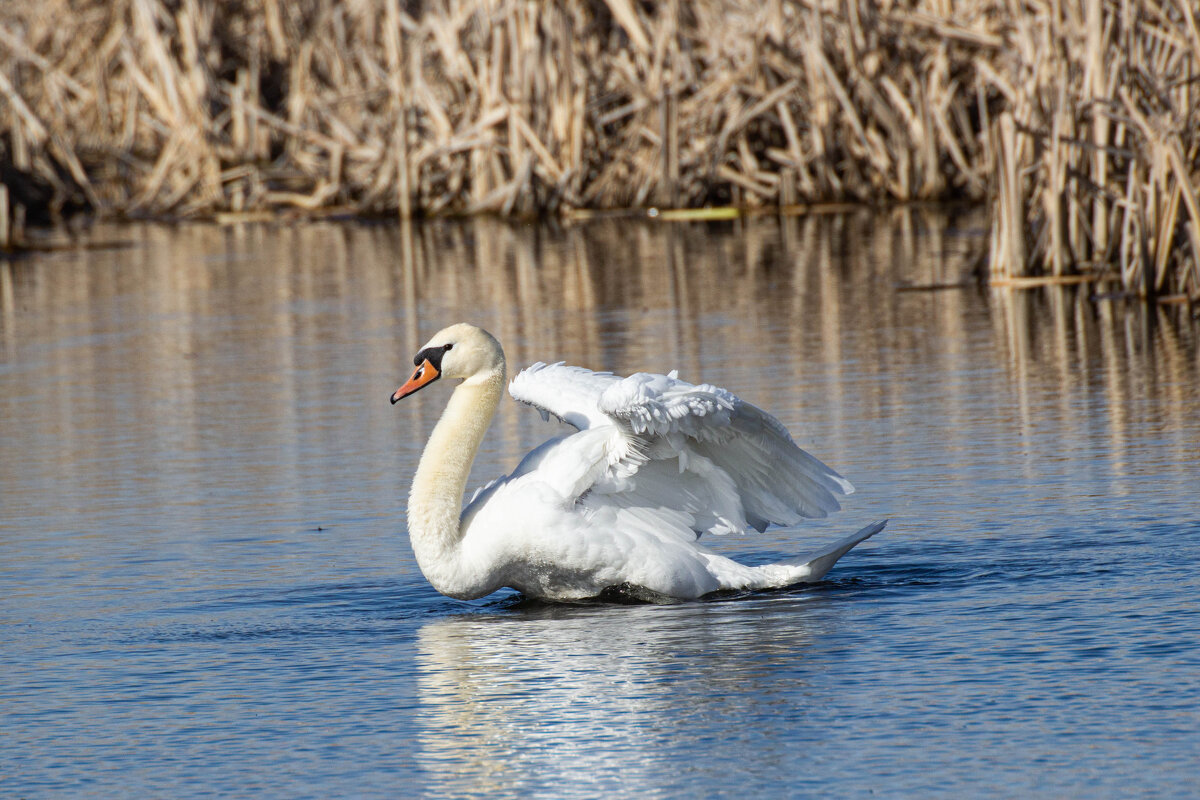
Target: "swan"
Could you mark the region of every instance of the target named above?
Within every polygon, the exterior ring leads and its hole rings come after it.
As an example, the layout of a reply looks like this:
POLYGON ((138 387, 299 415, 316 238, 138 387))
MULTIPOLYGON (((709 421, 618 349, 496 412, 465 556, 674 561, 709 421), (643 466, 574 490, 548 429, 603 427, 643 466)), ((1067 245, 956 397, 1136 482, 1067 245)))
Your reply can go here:
POLYGON ((819 580, 844 553, 884 528, 882 520, 807 556, 759 566, 745 565, 710 551, 697 542, 702 533, 719 534, 776 524, 793 525, 805 517, 823 517, 841 507, 834 495, 854 492, 851 483, 797 446, 779 420, 721 388, 679 380, 676 374, 637 373, 626 378, 567 365, 536 363, 518 374, 507 389, 513 398, 578 429, 548 441, 527 454, 512 473, 485 486, 462 508, 465 486, 474 458, 505 389, 506 363, 501 345, 487 330, 461 322, 439 332, 415 355, 413 375, 390 396, 393 404, 442 378, 460 379, 427 442, 412 482, 408 508, 409 537, 420 569, 435 589, 451 598, 474 599, 508 586, 529 597, 562 602, 618 595, 653 601, 688 600, 723 591, 769 589, 819 580))

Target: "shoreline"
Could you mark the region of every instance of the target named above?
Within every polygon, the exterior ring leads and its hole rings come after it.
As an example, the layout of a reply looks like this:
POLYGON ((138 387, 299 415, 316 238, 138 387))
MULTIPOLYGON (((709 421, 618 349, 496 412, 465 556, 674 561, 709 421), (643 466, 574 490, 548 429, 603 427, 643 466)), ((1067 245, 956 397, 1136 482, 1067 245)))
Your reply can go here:
POLYGON ((458 230, 471 231, 473 225, 494 223, 517 230, 532 224, 551 226, 546 230, 573 235, 574 230, 617 222, 633 231, 664 226, 682 231, 731 226, 748 232, 764 225, 824 224, 823 218, 858 225, 887 227, 898 224, 939 237, 956 230, 975 242, 956 276, 916 282, 897 281, 892 289, 898 294, 998 290, 1018 295, 1046 290, 1082 291, 1093 308, 1116 303, 1133 303, 1144 307, 1183 308, 1189 319, 1200 319, 1200 293, 1160 293, 1150 297, 1125 289, 1119 273, 1109 265, 1091 263, 1068 275, 996 276, 987 267, 986 208, 966 204, 925 202, 879 206, 832 204, 786 210, 772 209, 611 209, 532 219, 476 214, 404 219, 391 215, 362 216, 351 209, 261 211, 236 214, 219 213, 210 217, 121 219, 80 216, 68 225, 37 227, 21 248, 0 249, 0 268, 37 254, 103 250, 125 247, 123 240, 96 234, 97 230, 112 232, 149 226, 285 231, 310 224, 327 223, 357 227, 394 229, 406 248, 440 224, 449 224, 458 230))

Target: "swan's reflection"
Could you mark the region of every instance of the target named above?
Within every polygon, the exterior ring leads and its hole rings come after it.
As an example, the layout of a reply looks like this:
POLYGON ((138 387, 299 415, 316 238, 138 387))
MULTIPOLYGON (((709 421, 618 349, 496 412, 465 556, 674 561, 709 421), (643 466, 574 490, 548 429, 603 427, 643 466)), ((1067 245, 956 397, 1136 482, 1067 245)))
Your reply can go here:
MULTIPOLYGON (((712 730, 724 715, 746 721, 756 703, 767 705, 776 724, 790 712, 786 704, 805 695, 805 661, 827 620, 815 612, 826 606, 821 598, 785 595, 771 598, 665 606, 570 607, 538 606, 502 614, 456 616, 434 620, 419 629, 416 665, 422 724, 417 744, 437 783, 430 787, 438 797, 489 794, 518 785, 527 787, 530 775, 549 788, 566 780, 576 787, 590 775, 620 776, 620 786, 594 786, 639 795, 658 786, 695 743, 688 730, 712 730)), ((794 714, 803 715, 803 703, 796 703, 794 714)))

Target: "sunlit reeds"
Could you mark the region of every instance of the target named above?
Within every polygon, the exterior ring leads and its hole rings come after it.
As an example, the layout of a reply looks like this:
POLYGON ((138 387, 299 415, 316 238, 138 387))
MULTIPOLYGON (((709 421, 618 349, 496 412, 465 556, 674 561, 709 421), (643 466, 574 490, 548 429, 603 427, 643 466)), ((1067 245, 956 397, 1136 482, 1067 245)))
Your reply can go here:
POLYGON ((1181 2, 1079 0, 1075 2, 1026 4, 1031 13, 1015 18, 1005 58, 978 73, 1002 98, 988 131, 994 182, 991 268, 994 277, 1019 284, 1033 270, 1052 281, 1099 273, 1114 265, 1126 290, 1151 295, 1167 291, 1200 296, 1200 84, 1200 38, 1193 3, 1181 2))
POLYGON ((0 164, 9 165, 10 205, 19 210, 23 185, 35 179, 52 190, 50 204, 75 203, 119 214, 193 216, 289 209, 429 214, 485 212, 525 214, 588 208, 736 206, 751 209, 847 200, 874 203, 919 200, 987 201, 991 209, 993 280, 1009 282, 1111 272, 1132 292, 1200 296, 1200 35, 1192 0, 976 0, 967 3, 717 0, 647 4, 623 0, 408 2, 373 0, 214 2, 210 0, 48 0, 0 7, 0 164))

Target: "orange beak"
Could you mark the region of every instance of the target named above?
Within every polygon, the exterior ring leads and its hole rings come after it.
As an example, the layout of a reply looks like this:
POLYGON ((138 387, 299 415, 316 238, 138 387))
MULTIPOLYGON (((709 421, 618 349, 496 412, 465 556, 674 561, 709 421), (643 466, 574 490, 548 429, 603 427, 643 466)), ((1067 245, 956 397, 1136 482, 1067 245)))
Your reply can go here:
POLYGON ((415 370, 410 379, 399 388, 391 397, 392 404, 405 397, 412 394, 438 378, 440 374, 427 358, 415 370))

